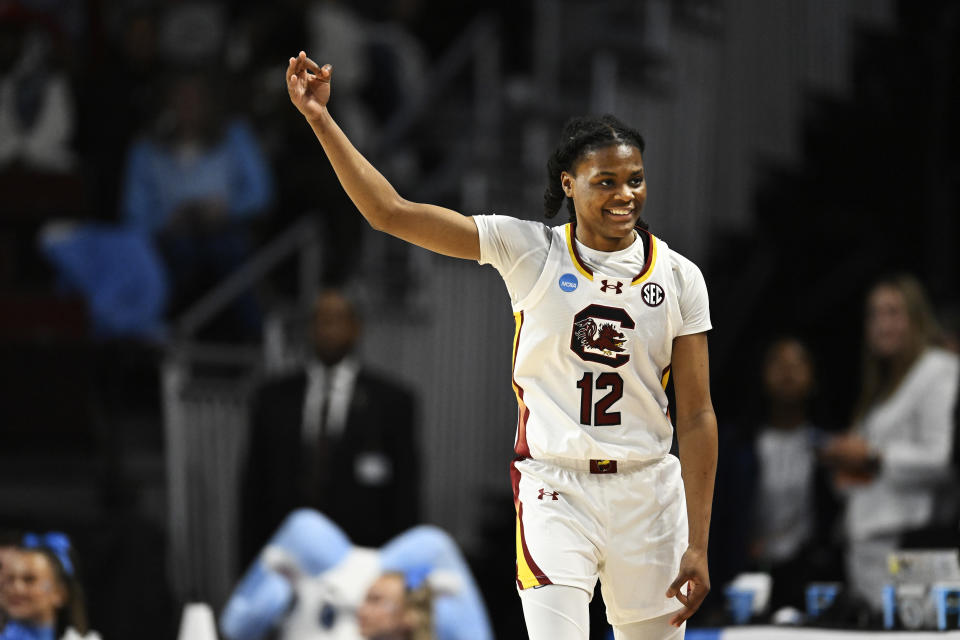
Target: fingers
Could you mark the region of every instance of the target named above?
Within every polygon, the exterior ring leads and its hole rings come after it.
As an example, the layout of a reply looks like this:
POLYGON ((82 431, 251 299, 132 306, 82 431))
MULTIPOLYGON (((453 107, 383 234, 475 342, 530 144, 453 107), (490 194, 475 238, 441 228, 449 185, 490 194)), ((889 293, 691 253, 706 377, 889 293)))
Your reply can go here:
POLYGON ((685 606, 669 621, 671 625, 679 627, 697 611, 708 593, 709 588, 681 574, 674 581, 667 590, 666 595, 669 599, 675 597, 685 606), (683 592, 683 584, 687 585, 686 593, 683 592))
POLYGON ((289 60, 288 67, 286 73, 286 75, 288 82, 295 76, 296 72, 296 60, 293 56, 289 60))
POLYGON ((677 613, 669 622, 669 624, 676 627, 680 627, 692 614, 692 610, 684 609, 677 613))
POLYGON ((670 620, 670 624, 677 627, 681 625, 695 613, 699 608, 706 596, 707 589, 703 588, 697 588, 695 584, 694 587, 690 589, 686 595, 678 592, 676 597, 684 604, 684 608, 677 612, 670 620))
POLYGON ((322 77, 323 79, 327 79, 329 77, 332 67, 329 63, 322 67, 307 56, 305 52, 301 50, 295 60, 298 68, 307 70, 322 77))
POLYGON ((293 96, 294 92, 299 91, 299 78, 297 74, 298 69, 294 58, 290 58, 286 75, 288 92, 293 96))
POLYGON ((287 71, 286 75, 289 82, 296 79, 310 76, 310 73, 314 74, 324 81, 329 81, 332 71, 332 65, 328 64, 321 66, 307 56, 305 52, 301 50, 298 55, 289 59, 287 71))
POLYGON ((679 595, 684 584, 687 583, 688 578, 681 574, 671 583, 666 592, 666 598, 672 598, 679 595))

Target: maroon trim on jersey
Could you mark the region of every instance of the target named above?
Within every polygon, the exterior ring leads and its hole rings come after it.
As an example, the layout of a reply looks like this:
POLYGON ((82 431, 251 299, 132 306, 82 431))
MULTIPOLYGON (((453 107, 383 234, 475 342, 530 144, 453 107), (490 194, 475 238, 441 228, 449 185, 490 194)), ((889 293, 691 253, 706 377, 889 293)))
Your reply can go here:
MULTIPOLYGON (((526 438, 526 427, 530 413, 529 409, 523 400, 524 394, 523 389, 512 376, 512 381, 516 394, 518 402, 517 433, 517 439, 515 447, 515 454, 528 458, 532 458, 526 438)), ((515 370, 517 356, 524 318, 524 314, 521 310, 519 322, 514 342, 513 365, 515 370)))
MULTIPOLYGON (((648 231, 639 227, 635 227, 635 231, 642 237, 645 257, 644 265, 640 272, 630 280, 634 282, 646 275, 650 269, 652 264, 653 250, 652 252, 653 244, 652 234, 648 231)), ((571 249, 576 260, 581 269, 593 276, 594 272, 582 259, 577 248, 576 233, 576 221, 568 223, 572 225, 571 232, 571 249)))
MULTIPOLYGON (((511 463, 510 469, 511 477, 511 482, 513 490, 515 507, 518 518, 518 526, 520 530, 520 538, 521 548, 527 565, 540 585, 548 585, 553 583, 544 573, 534 561, 527 546, 523 525, 523 506, 519 496, 519 485, 521 477, 521 472, 516 466, 516 460, 511 463)), ((519 587, 522 591, 523 587, 519 578, 519 571, 517 571, 516 581, 519 587)))
MULTIPOLYGON (((669 376, 672 370, 672 364, 668 364, 663 370, 661 374, 661 383, 665 392, 669 382, 669 376)), ((671 413, 669 409, 669 401, 668 403, 668 407, 665 415, 672 424, 672 418, 671 413)))
POLYGON ((571 224, 570 245, 574 257, 580 268, 592 277, 594 273, 592 269, 584 262, 577 249, 576 228, 576 222, 574 221, 568 224, 571 224))
POLYGON ((648 231, 639 227, 634 228, 644 241, 645 260, 642 270, 631 280, 635 282, 646 275, 652 266, 653 253, 653 239, 652 234, 648 231))
POLYGON ((515 454, 528 458, 532 458, 526 438, 526 426, 530 413, 526 405, 522 402, 523 394, 523 389, 518 386, 517 387, 521 402, 518 407, 518 422, 517 431, 518 429, 517 443, 515 449, 515 454))

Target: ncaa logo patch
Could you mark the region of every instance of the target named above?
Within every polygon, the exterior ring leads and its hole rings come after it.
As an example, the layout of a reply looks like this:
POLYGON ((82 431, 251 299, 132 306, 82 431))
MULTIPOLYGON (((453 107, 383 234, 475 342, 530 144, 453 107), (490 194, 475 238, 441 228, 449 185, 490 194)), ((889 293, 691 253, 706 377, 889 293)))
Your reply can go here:
POLYGON ((663 288, 659 284, 653 283, 645 283, 641 289, 641 296, 646 305, 653 307, 657 307, 663 302, 665 295, 663 288))
POLYGON ((577 277, 569 272, 561 276, 558 282, 560 290, 566 292, 572 292, 577 289, 579 283, 577 277))

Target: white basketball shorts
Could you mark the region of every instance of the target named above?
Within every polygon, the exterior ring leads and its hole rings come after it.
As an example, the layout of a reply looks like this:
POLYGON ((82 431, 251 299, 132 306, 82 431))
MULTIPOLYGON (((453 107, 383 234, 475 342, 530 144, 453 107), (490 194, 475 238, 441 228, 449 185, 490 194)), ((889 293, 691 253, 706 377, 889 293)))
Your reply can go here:
POLYGON ((616 473, 591 473, 589 461, 523 459, 512 463, 511 472, 516 512, 517 585, 520 590, 551 584, 579 587, 592 595, 598 577, 609 623, 616 625, 633 623, 660 616, 684 608, 678 599, 666 599, 665 592, 678 573, 680 560, 687 546, 688 530, 685 497, 678 458, 668 455, 654 462, 620 463, 616 473))

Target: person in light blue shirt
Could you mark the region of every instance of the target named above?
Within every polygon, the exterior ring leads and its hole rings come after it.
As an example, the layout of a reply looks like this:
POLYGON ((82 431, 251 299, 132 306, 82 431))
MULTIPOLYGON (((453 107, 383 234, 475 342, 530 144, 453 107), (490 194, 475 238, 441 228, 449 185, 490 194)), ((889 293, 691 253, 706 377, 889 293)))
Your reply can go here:
MULTIPOLYGON (((170 310, 174 314, 194 301, 247 259, 252 251, 252 222, 269 211, 274 199, 274 185, 268 161, 250 125, 240 117, 226 118, 216 97, 221 92, 208 75, 194 72, 175 75, 170 81, 165 103, 150 135, 133 142, 128 152, 120 202, 122 219, 125 226, 151 236, 158 246, 170 276, 172 295, 170 310)), ((255 303, 249 298, 240 301, 233 315, 244 330, 254 330, 260 319, 255 303)))
POLYGON ((126 225, 153 234, 208 230, 230 222, 249 220, 262 214, 272 201, 273 187, 268 165, 252 130, 246 120, 234 119, 226 124, 221 139, 203 142, 204 138, 164 141, 153 139, 141 139, 133 144, 128 154, 123 202, 123 216, 126 225))

